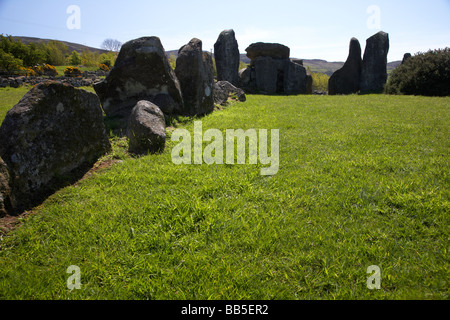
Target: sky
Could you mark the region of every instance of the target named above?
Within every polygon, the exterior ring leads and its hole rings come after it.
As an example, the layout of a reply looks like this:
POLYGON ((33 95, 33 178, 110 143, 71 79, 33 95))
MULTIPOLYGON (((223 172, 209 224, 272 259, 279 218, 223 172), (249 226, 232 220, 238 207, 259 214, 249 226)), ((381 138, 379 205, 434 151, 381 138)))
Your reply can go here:
POLYGON ((291 57, 306 59, 321 59, 329 61, 345 61, 348 55, 349 43, 352 36, 358 39, 364 52, 366 39, 380 31, 388 32, 390 41, 389 61, 401 60, 405 53, 425 52, 431 49, 450 47, 450 0, 306 0, 275 1, 257 0, 168 0, 130 0, 126 1, 106 0, 0 0, 0 34, 18 36, 25 36, 68 41, 99 48, 106 38, 116 39, 123 43, 144 36, 158 36, 166 50, 177 50, 193 38, 199 38, 203 43, 203 50, 211 51, 221 31, 228 29, 234 29, 241 54, 253 42, 270 42, 283 44, 291 48, 291 57))

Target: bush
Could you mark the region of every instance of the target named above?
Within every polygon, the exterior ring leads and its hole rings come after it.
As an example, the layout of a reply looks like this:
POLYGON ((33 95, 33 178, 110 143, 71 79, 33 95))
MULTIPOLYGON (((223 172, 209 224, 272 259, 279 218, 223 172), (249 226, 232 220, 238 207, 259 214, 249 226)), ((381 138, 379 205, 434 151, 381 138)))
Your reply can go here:
POLYGON ((450 48, 445 48, 432 51, 431 50, 426 53, 419 53, 408 59, 401 65, 394 69, 389 78, 384 91, 388 94, 421 95, 426 96, 450 96, 450 48))
POLYGON ((21 67, 18 73, 18 74, 27 76, 28 77, 32 76, 36 76, 36 72, 30 67, 21 67))
POLYGON ((328 75, 321 73, 316 72, 312 72, 311 75, 313 79, 313 91, 317 90, 320 91, 328 91, 328 82, 330 77, 328 75))
POLYGON ((47 76, 54 76, 58 75, 58 73, 55 67, 49 64, 45 64, 43 68, 44 74, 47 76))
POLYGON ((117 53, 113 52, 108 52, 110 53, 104 53, 99 56, 98 63, 100 64, 104 64, 110 68, 110 69, 112 68, 117 57, 117 53))
POLYGON ((110 69, 106 64, 100 64, 99 67, 99 69, 107 72, 111 70, 110 69))
POLYGON ((73 51, 70 57, 69 56, 69 61, 72 66, 76 66, 80 65, 82 61, 81 57, 78 53, 77 51, 73 51))
POLYGON ((77 77, 82 75, 81 71, 78 67, 74 67, 70 66, 65 69, 64 74, 69 77, 77 77))
POLYGON ((23 65, 23 61, 20 59, 16 58, 11 54, 6 52, 1 49, 0 50, 0 70, 6 73, 7 74, 11 74, 20 69, 23 65))
POLYGON ((40 66, 37 66, 33 67, 33 69, 36 75, 40 76, 44 75, 44 68, 40 66))

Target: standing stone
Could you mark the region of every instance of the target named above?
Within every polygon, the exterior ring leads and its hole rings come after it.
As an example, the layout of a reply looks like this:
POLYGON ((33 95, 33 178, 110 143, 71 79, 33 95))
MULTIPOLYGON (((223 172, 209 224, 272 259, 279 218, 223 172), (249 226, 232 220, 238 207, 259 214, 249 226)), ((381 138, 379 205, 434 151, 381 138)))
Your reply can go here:
POLYGON ((166 136, 165 131, 165 120, 163 112, 154 104, 148 101, 143 100, 138 102, 132 110, 131 114, 128 120, 128 125, 127 129, 129 141, 129 152, 137 154, 157 153, 163 151, 165 147, 166 136))
MULTIPOLYGON (((261 56, 252 61, 255 69, 256 83, 257 90, 261 93, 270 95, 277 93, 278 85, 279 80, 284 78, 283 77, 280 70, 280 76, 278 71, 277 66, 273 58, 264 56, 261 56)), ((281 83, 280 86, 284 86, 281 83)))
POLYGON ((401 64, 404 64, 408 59, 412 57, 411 53, 405 53, 401 64))
POLYGON ((307 94, 307 86, 308 82, 307 73, 305 68, 299 64, 290 61, 287 59, 283 61, 283 71, 282 75, 278 70, 279 79, 278 77, 278 93, 291 94, 307 94), (282 81, 282 84, 279 82, 282 81))
POLYGON ((9 205, 10 190, 9 183, 9 173, 5 164, 1 157, 0 158, 0 217, 6 215, 9 205))
POLYGON ((234 30, 230 29, 231 30, 226 30, 220 33, 217 41, 214 45, 214 52, 216 63, 217 73, 217 77, 218 81, 227 81, 236 86, 238 85, 239 81, 239 74, 238 76, 240 60, 240 55, 238 47, 238 43, 236 39, 234 30))
POLYGON ((361 76, 360 90, 362 94, 371 93, 382 93, 387 80, 387 57, 389 49, 389 37, 387 33, 381 31, 367 39, 363 60, 361 76))
POLYGON ((312 94, 313 92, 313 78, 310 72, 307 69, 307 81, 306 90, 306 94, 312 94))
POLYGON ((126 43, 122 46, 114 67, 104 81, 93 86, 99 97, 106 115, 111 118, 117 118, 122 128, 126 127, 127 120, 134 106, 141 100, 148 100, 157 105, 166 115, 179 115, 183 114, 183 101, 181 93, 180 85, 170 65, 164 49, 158 37, 145 37, 133 40, 126 43))
POLYGON ((351 38, 350 45, 349 54, 347 60, 342 68, 333 73, 329 80, 328 87, 328 91, 329 95, 348 94, 353 94, 358 92, 360 88, 360 80, 362 67, 361 48, 359 41, 355 38, 351 38))
POLYGON ((37 204, 67 181, 65 177, 83 174, 101 156, 110 149, 110 145, 103 121, 103 115, 98 97, 94 94, 53 80, 40 84, 31 89, 7 114, 0 128, 0 156, 6 164, 9 170, 11 195, 10 200, 12 208, 19 211, 28 209, 37 204))
POLYGON ((179 49, 175 72, 180 84, 182 94, 185 106, 181 115, 189 116, 202 115, 212 112, 214 108, 214 100, 213 96, 214 84, 214 78, 212 58, 210 53, 202 52, 202 41, 196 38, 194 38, 186 45, 179 49))

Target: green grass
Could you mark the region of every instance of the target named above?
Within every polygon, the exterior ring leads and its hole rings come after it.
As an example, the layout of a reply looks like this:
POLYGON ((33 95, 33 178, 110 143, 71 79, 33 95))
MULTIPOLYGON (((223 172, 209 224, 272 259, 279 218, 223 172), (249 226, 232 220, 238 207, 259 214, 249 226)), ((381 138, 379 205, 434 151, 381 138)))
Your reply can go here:
POLYGON ((30 89, 30 87, 26 86, 22 87, 16 88, 6 87, 8 88, 0 88, 0 125, 1 123, 5 117, 8 110, 12 108, 30 89))
MULTIPOLYGON (((163 154, 130 159, 122 149, 126 147, 123 140, 115 140, 115 150, 121 162, 53 195, 15 230, 0 240, 0 299, 449 299, 449 293, 449 138, 449 98, 434 98, 374 95, 360 96, 297 96, 291 97, 248 95, 246 103, 236 104, 203 118, 203 129, 280 129, 280 168, 276 176, 260 176, 260 165, 173 165, 170 152, 176 143, 169 141, 163 154), (377 264, 381 269, 381 290, 368 290, 366 268, 377 264), (81 290, 67 290, 67 270, 72 264, 81 268, 81 290)), ((181 124, 193 133, 193 122, 181 124)), ((0 91, 0 97, 11 94, 0 91)))
MULTIPOLYGON (((69 66, 55 66, 55 67, 58 72, 58 76, 64 76, 64 70, 69 66)), ((98 66, 94 66, 96 67, 80 67, 78 68, 82 71, 80 72, 89 71, 95 71, 99 70, 98 66)))

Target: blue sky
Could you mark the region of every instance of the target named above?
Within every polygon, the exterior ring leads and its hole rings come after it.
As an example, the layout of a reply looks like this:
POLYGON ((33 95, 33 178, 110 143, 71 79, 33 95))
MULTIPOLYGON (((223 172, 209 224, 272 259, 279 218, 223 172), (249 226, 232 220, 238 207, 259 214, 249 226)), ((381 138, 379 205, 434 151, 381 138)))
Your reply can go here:
POLYGON ((226 29, 234 29, 241 53, 245 53, 245 48, 253 42, 277 42, 291 47, 291 57, 309 59, 322 59, 330 61, 343 61, 347 58, 349 42, 352 37, 357 37, 364 51, 366 39, 380 30, 390 33, 390 44, 389 61, 401 60, 405 52, 413 53, 450 46, 450 0, 360 0, 356 1, 342 0, 275 1, 231 0, 172 0, 168 1, 138 0, 119 1, 111 0, 0 0, 0 33, 18 36, 28 36, 69 41, 99 48, 104 39, 111 38, 124 42, 143 36, 159 36, 166 50, 178 49, 192 38, 196 37, 202 40, 204 50, 211 50, 220 32, 226 29), (79 28, 71 29, 67 28, 67 20, 73 21, 73 12, 66 13, 70 5, 76 5, 80 8, 79 28))

